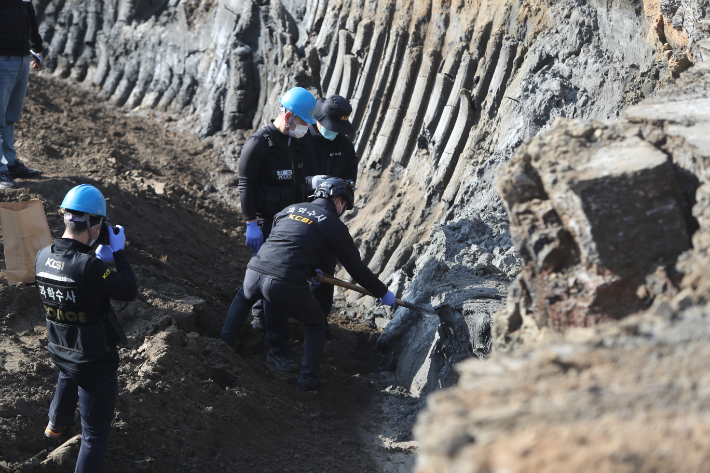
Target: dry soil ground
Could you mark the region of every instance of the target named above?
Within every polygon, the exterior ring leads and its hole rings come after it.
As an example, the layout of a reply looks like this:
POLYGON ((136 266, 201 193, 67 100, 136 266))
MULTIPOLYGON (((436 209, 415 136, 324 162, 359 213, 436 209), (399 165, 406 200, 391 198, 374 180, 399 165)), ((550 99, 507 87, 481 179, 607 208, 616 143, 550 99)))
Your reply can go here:
MULTIPOLYGON (((198 141, 188 133, 183 133, 166 117, 142 118, 103 106, 91 93, 33 74, 16 142, 21 160, 43 171, 42 179, 21 181, 20 189, 0 192, 0 201, 42 199, 53 236, 60 236, 62 221, 58 209, 65 192, 79 183, 92 183, 106 195, 110 220, 127 228, 127 254, 138 279, 139 298, 121 309, 119 317, 129 335, 129 345, 120 349, 119 396, 104 472, 148 471, 351 472, 376 471, 404 471, 411 463, 409 425, 421 402, 390 386, 391 374, 377 371, 379 356, 374 347, 377 331, 342 314, 330 316, 335 340, 328 343, 324 356, 323 390, 303 394, 295 389, 296 375, 279 372, 265 362, 267 350, 261 335, 248 329, 235 352, 217 338, 228 307, 242 279, 250 253, 245 247, 241 216, 218 199, 210 180, 216 174, 228 175, 232 172, 220 162, 214 141, 198 141)), ((72 471, 78 447, 77 428, 56 444, 42 437, 57 375, 46 350, 44 321, 35 286, 7 286, 4 258, 0 260, 0 471, 72 471)), ((303 329, 295 322, 291 328, 296 350, 302 348, 303 329)))

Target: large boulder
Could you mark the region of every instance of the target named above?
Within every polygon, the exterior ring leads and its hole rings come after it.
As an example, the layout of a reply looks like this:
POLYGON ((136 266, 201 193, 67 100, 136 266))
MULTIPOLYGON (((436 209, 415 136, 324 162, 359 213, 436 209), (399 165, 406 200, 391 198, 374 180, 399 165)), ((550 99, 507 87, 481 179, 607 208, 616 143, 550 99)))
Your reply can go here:
POLYGON ((573 326, 584 326, 622 317, 646 307, 649 303, 644 287, 649 276, 672 267, 678 256, 690 246, 682 196, 672 161, 663 151, 639 137, 639 129, 635 125, 558 119, 551 131, 523 146, 513 159, 501 169, 496 187, 510 215, 512 239, 525 264, 518 280, 530 297, 530 307, 539 326, 560 330, 573 326))

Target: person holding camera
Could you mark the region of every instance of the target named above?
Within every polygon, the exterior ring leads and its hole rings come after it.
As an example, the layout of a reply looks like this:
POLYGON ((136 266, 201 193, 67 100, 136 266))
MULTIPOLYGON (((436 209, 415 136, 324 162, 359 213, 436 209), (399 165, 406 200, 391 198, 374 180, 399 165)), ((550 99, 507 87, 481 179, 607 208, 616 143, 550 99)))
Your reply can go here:
POLYGON ((138 297, 135 277, 124 252, 126 238, 122 226, 111 227, 107 225, 106 203, 103 194, 93 185, 83 184, 69 190, 61 206, 64 212, 65 231, 62 237, 54 240, 54 244, 39 250, 35 265, 35 280, 45 312, 49 353, 59 372, 55 395, 49 409, 49 422, 45 430, 45 437, 57 439, 76 422, 76 406, 79 402, 82 431, 82 441, 75 472, 99 472, 103 463, 118 392, 117 370, 119 362, 117 347, 118 342, 127 343, 126 337, 110 304, 110 299, 128 302, 138 297), (111 271, 105 264, 111 260, 115 261, 116 272, 111 271), (92 246, 98 240, 103 242, 92 257, 92 246))
MULTIPOLYGON (((308 131, 308 125, 315 123, 314 114, 316 100, 308 90, 297 86, 288 90, 279 101, 279 116, 269 125, 259 130, 247 140, 242 149, 239 162, 239 184, 240 200, 243 217, 246 223, 246 244, 254 253, 258 252, 261 245, 269 236, 274 216, 288 205, 306 201, 305 176, 312 174, 312 158, 309 156, 304 137, 308 131)), ((256 330, 265 330, 262 303, 254 305, 252 325, 256 330)))
POLYGON ((297 388, 303 391, 315 390, 319 384, 319 372, 326 331, 326 320, 320 305, 310 292, 308 282, 319 284, 314 277, 322 272, 318 269, 336 257, 355 280, 366 289, 379 297, 383 304, 395 307, 395 297, 363 262, 347 227, 340 219, 345 211, 353 208, 354 198, 353 188, 341 179, 329 178, 320 183, 315 192, 313 202, 289 206, 275 216, 271 235, 249 262, 243 284, 232 302, 220 337, 232 347, 246 322, 251 305, 263 296, 270 304, 265 304, 267 330, 271 335, 270 357, 275 355, 282 359, 289 359, 296 368, 289 341, 288 324, 281 320, 281 315, 294 317, 305 324, 304 352, 297 388))
POLYGON ((43 52, 42 39, 39 33, 35 10, 30 0, 1 0, 0 5, 0 189, 8 189, 20 187, 14 178, 30 178, 40 176, 40 171, 26 167, 16 156, 14 145, 14 125, 20 118, 28 84, 30 64, 36 71, 44 68, 42 56, 43 52))

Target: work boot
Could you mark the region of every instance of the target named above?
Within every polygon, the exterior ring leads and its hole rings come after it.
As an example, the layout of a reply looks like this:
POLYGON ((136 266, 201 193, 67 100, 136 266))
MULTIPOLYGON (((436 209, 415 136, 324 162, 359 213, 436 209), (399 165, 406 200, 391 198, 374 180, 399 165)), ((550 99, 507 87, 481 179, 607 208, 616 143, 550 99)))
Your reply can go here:
POLYGON ((263 316, 262 314, 253 315, 253 316, 251 324, 253 329, 261 332, 265 332, 266 330, 264 321, 263 316))
POLYGON ((13 180, 12 174, 8 171, 0 171, 0 189, 11 189, 19 187, 18 183, 13 180))
POLYGON ((301 382, 300 381, 297 385, 297 389, 300 391, 305 391, 303 392, 312 391, 317 391, 319 386, 318 385, 314 386, 310 386, 305 383, 301 382))
POLYGON ((267 357, 267 362, 274 365, 278 369, 282 371, 289 372, 293 372, 297 371, 299 367, 294 361, 293 356, 285 354, 277 354, 270 351, 267 357))
POLYGON ((13 178, 35 178, 40 176, 41 172, 38 170, 29 168, 24 165, 20 160, 16 159, 13 166, 8 165, 8 169, 11 174, 13 178))

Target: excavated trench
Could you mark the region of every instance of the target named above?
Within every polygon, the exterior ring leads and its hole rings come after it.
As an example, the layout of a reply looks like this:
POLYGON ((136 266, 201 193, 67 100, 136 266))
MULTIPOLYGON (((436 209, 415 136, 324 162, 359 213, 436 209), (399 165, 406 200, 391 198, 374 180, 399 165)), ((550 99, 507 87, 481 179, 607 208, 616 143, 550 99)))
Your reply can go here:
MULTIPOLYGON (((411 457, 396 467, 386 462, 409 455, 411 421, 428 393, 456 383, 455 363, 470 357, 465 366, 483 366, 474 359, 490 356, 492 319, 495 313, 518 314, 510 304, 528 304, 519 273, 527 270, 523 244, 511 236, 510 211, 493 188, 498 171, 528 140, 551 129, 556 119, 612 120, 624 110, 674 83, 682 71, 705 58, 701 38, 708 36, 707 1, 500 0, 465 2, 418 0, 342 0, 249 2, 236 0, 163 0, 145 3, 123 0, 37 1, 43 36, 50 45, 49 74, 97 94, 100 99, 132 116, 162 122, 170 134, 199 137, 211 147, 193 155, 198 166, 184 164, 184 150, 178 145, 150 169, 155 172, 175 161, 178 181, 171 197, 188 206, 207 201, 226 212, 239 213, 235 174, 242 142, 275 115, 278 96, 292 86, 304 86, 318 95, 337 93, 351 100, 356 131, 352 138, 359 156, 358 204, 345 218, 366 262, 400 298, 431 305, 440 317, 428 317, 400 307, 394 314, 355 293, 339 294, 338 325, 367 333, 368 364, 346 371, 354 379, 378 365, 384 372, 367 376, 386 393, 370 423, 377 426, 382 417, 391 418, 388 454, 352 471, 409 469, 411 457)), ((547 318, 497 319, 494 332, 506 339, 501 350, 532 342, 546 333, 547 318)), ((170 339, 196 357, 208 342, 191 334, 214 336, 216 327, 182 327, 174 322, 139 334, 170 339), (167 330, 175 324, 182 342, 167 330)), ((451 446, 429 443, 427 458, 452 455, 467 442, 453 435, 451 446)), ((235 239, 220 255, 241 251, 239 218, 235 216, 224 232, 235 239)), ((324 463, 314 466, 299 463, 294 471, 349 470, 324 463)), ((125 355, 161 364, 147 346, 125 355)), ((253 340, 247 344, 245 373, 255 368, 250 357, 261 353, 253 340)), ((333 370, 347 363, 349 352, 333 349, 333 370)), ((208 375, 226 394, 231 374, 208 375)), ((238 278, 244 262, 230 263, 231 279, 238 278)), ((150 190, 155 177, 134 176, 150 190)), ((305 404, 295 409, 306 418, 312 406, 305 404)), ((275 420, 262 431, 280 430, 275 420)), ((168 362, 159 372, 171 372, 175 365, 168 362)), ((226 288, 217 305, 229 301, 226 288)), ((257 454, 247 465, 261 465, 257 454)), ((225 358, 223 366, 241 362, 225 358)), ((189 254, 188 265, 199 255, 189 254)))
MULTIPOLYGON (((610 119, 672 81, 688 64, 688 47, 702 35, 696 24, 705 12, 693 2, 680 6, 650 1, 508 0, 469 2, 444 2, 428 0, 336 0, 271 2, 168 0, 139 5, 125 1, 66 2, 41 2, 42 30, 53 52, 48 62, 54 74, 98 91, 102 99, 140 114, 168 114, 186 131, 217 138, 222 159, 235 172, 242 141, 274 116, 278 97, 291 86, 309 87, 316 95, 339 93, 353 104, 352 120, 357 129, 352 138, 359 156, 358 205, 346 218, 363 257, 399 297, 450 311, 451 316, 437 321, 401 308, 393 315, 356 294, 346 295, 353 312, 383 331, 377 346, 387 353, 399 383, 418 396, 455 382, 454 364, 467 356, 487 356, 489 345, 485 335, 522 263, 510 240, 508 217, 492 183, 499 166, 508 161, 521 144, 550 127, 556 118, 610 119), (672 26, 677 11, 684 17, 683 27, 672 26)), ((212 171, 212 182, 226 203, 238 208, 234 178, 212 171)))
MULTIPOLYGON (((416 445, 411 436, 412 423, 423 403, 397 384, 394 373, 379 369, 383 362, 375 346, 378 331, 337 309, 330 320, 334 340, 325 346, 322 369, 322 391, 300 394, 295 385, 297 375, 280 372, 267 363, 263 335, 248 329, 233 351, 218 338, 231 300, 242 279, 251 252, 245 249, 242 217, 223 203, 211 186, 207 168, 233 176, 214 151, 215 140, 198 140, 180 133, 170 121, 141 118, 101 104, 95 96, 53 79, 33 76, 16 142, 22 157, 43 171, 43 179, 21 181, 22 188, 0 192, 0 201, 42 200, 53 236, 61 235, 62 219, 58 209, 67 189, 82 182, 97 185, 107 198, 110 218, 127 229, 127 253, 139 285, 138 300, 114 306, 130 342, 120 349, 119 396, 104 471, 344 471, 411 471, 416 445)), ((7 286, 4 257, 0 262, 0 471, 74 471, 81 430, 76 426, 57 443, 42 436, 58 373, 48 357, 42 305, 34 285, 7 286)), ((294 322, 291 335, 296 350, 302 351, 303 327, 294 322)))

